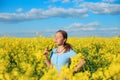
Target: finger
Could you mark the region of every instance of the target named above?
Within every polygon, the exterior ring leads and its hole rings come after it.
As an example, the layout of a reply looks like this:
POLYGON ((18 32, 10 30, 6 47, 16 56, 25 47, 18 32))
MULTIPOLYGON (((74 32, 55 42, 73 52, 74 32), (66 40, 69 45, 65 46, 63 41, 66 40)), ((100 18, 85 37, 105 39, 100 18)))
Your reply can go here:
POLYGON ((45 49, 44 54, 48 54, 48 51, 46 50, 45 49))
POLYGON ((49 49, 45 48, 45 52, 46 51, 49 49))
POLYGON ((46 51, 44 54, 45 55, 47 55, 46 51))

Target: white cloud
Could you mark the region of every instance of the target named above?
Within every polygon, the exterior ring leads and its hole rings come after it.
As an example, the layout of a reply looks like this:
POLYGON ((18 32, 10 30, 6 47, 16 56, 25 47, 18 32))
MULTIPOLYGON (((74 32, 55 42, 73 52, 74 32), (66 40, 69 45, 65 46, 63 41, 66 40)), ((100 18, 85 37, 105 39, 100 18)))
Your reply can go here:
POLYGON ((96 31, 94 30, 101 31, 116 31, 120 30, 120 28, 116 27, 109 27, 101 26, 99 22, 91 22, 86 24, 80 23, 74 23, 64 27, 65 30, 68 31, 96 31))
POLYGON ((66 27, 67 28, 79 28, 84 27, 82 28, 87 27, 93 27, 101 25, 97 22, 93 22, 86 24, 78 23, 74 23, 66 27))
POLYGON ((85 30, 95 30, 96 28, 94 27, 101 25, 97 22, 93 22, 86 24, 78 23, 74 23, 68 26, 64 27, 66 30, 74 31, 85 30))
POLYGON ((63 8, 59 8, 53 7, 55 8, 49 8, 48 10, 38 9, 34 8, 29 11, 25 13, 18 13, 20 14, 14 13, 0 13, 0 22, 19 22, 31 20, 43 19, 53 17, 70 18, 68 17, 83 18, 88 16, 87 11, 86 9, 77 9, 71 8, 67 9, 63 8))
POLYGON ((87 31, 96 30, 96 28, 91 27, 88 27, 84 28, 80 28, 76 30, 82 30, 87 31))
POLYGON ((116 0, 101 0, 104 2, 114 2, 118 0, 116 0))
POLYGON ((86 24, 86 27, 92 27, 101 25, 97 22, 94 22, 86 24))
POLYGON ((73 2, 77 3, 84 2, 84 0, 73 0, 73 2))
POLYGON ((57 0, 51 0, 51 2, 54 2, 52 3, 59 1, 57 0))
MULTIPOLYGON (((38 9, 34 8, 29 11, 25 13, 22 13, 23 9, 22 8, 18 8, 17 11, 18 12, 20 13, 0 13, 0 22, 6 22, 4 23, 9 22, 7 23, 12 22, 13 22, 13 23, 26 21, 33 20, 43 19, 53 17, 68 18, 81 18, 88 17, 88 11, 90 11, 95 14, 104 14, 119 15, 120 13, 120 5, 118 4, 102 3, 104 2, 100 3, 87 2, 81 3, 79 8, 66 8, 68 9, 64 8, 50 7, 47 9, 38 9)), ((55 0, 57 1, 59 0, 55 0)))
POLYGON ((119 28, 115 27, 110 27, 108 28, 101 28, 98 30, 104 30, 102 31, 111 30, 119 30, 119 28))
POLYGON ((81 4, 85 1, 83 0, 72 0, 73 1, 71 1, 73 5, 74 3, 74 7, 78 7, 80 3, 81 4))
POLYGON ((19 8, 15 11, 20 12, 24 11, 23 10, 22 8, 19 8))
POLYGON ((95 14, 105 14, 118 15, 120 14, 120 5, 119 4, 115 4, 103 3, 104 2, 100 3, 86 2, 82 3, 84 4, 80 4, 80 7, 85 8, 86 8, 90 11, 95 14))
POLYGON ((62 0, 63 3, 67 3, 71 1, 69 0, 62 0))
POLYGON ((63 3, 70 3, 68 2, 79 3, 85 1, 83 0, 50 0, 50 2, 54 3, 58 2, 63 3))

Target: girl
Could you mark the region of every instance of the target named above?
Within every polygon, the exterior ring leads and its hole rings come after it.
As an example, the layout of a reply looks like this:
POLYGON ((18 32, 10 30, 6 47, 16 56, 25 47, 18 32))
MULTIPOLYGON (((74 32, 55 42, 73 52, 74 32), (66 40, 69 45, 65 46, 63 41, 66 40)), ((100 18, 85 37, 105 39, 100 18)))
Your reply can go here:
MULTIPOLYGON (((54 49, 51 51, 50 57, 50 61, 48 58, 48 52, 47 48, 44 52, 45 57, 46 55, 46 63, 49 68, 51 66, 49 65, 55 66, 58 71, 60 71, 62 66, 66 65, 69 66, 70 60, 70 58, 76 55, 76 54, 72 49, 71 45, 67 43, 66 44, 67 38, 67 32, 63 30, 60 30, 56 32, 55 39, 55 44, 59 47, 54 49)), ((84 59, 80 59, 80 63, 77 65, 73 71, 74 72, 75 72, 82 67, 85 63, 84 59)))

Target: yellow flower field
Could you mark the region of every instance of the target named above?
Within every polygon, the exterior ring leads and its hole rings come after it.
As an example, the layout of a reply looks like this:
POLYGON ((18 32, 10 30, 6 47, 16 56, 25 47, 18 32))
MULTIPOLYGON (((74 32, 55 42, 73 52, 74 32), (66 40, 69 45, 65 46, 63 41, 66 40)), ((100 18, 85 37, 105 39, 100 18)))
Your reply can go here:
POLYGON ((54 38, 50 37, 52 38, 41 37, 40 35, 40 37, 30 38, 17 38, 1 37, 0 40, 0 80, 120 80, 120 39, 119 37, 107 38, 94 37, 84 38, 73 37, 68 39, 68 43, 70 43, 73 47, 77 54, 77 56, 73 57, 71 60, 71 64, 69 68, 68 68, 65 66, 63 66, 62 71, 59 73, 57 72, 55 68, 48 69, 45 63, 45 58, 43 54, 43 52, 47 47, 49 50, 56 47, 56 46, 54 43, 54 38), (80 58, 84 58, 86 62, 86 63, 80 70, 75 73, 72 72, 73 68, 78 64, 80 58))

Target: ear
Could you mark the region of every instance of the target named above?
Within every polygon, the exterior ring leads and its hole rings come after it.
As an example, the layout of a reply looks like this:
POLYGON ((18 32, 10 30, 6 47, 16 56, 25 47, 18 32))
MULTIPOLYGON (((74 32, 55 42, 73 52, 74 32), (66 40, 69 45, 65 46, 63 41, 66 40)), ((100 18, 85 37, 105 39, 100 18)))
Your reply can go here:
POLYGON ((64 41, 65 43, 67 39, 64 39, 64 41))

